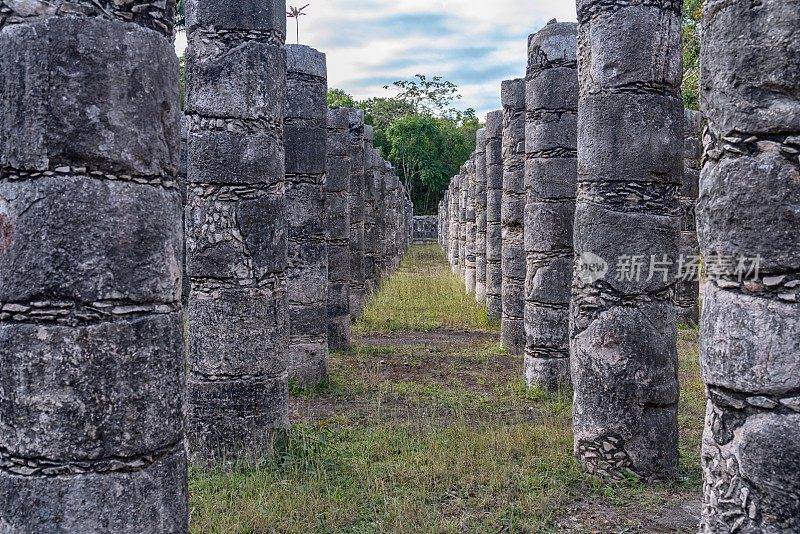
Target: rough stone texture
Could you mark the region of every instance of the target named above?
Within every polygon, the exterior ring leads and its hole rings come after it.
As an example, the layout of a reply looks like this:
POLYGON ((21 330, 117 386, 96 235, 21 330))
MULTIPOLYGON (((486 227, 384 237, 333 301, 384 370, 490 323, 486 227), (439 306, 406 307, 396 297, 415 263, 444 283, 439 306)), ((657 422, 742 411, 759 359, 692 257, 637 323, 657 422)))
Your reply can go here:
POLYGON ((356 320, 362 316, 365 299, 364 238, 364 215, 365 205, 364 200, 365 180, 364 157, 364 116, 362 110, 351 109, 349 119, 350 153, 351 166, 349 186, 350 238, 350 309, 351 319, 356 320))
POLYGON ((675 300, 678 324, 696 327, 699 323, 699 292, 700 288, 699 277, 693 275, 689 266, 698 264, 700 255, 696 222, 695 209, 699 192, 699 179, 702 153, 701 128, 702 116, 699 112, 684 110, 684 160, 682 188, 680 194, 680 202, 683 214, 681 228, 679 250, 688 274, 677 281, 675 300))
POLYGON ((487 115, 485 131, 486 146, 485 150, 487 183, 486 232, 486 303, 488 316, 493 320, 500 321, 502 316, 502 226, 501 221, 503 185, 503 162, 502 153, 503 131, 503 111, 499 110, 491 112, 487 115))
POLYGON ((349 297, 350 275, 350 250, 349 246, 350 228, 349 193, 350 167, 349 110, 345 108, 328 109, 327 129, 328 129, 325 191, 326 197, 325 214, 326 220, 325 224, 328 249, 328 276, 327 313, 328 343, 330 348, 342 348, 350 344, 350 301, 349 297))
POLYGON ((379 152, 374 147, 374 132, 372 126, 366 125, 365 130, 365 148, 364 155, 365 177, 365 212, 364 221, 365 247, 364 254, 365 288, 367 299, 376 293, 378 281, 377 264, 381 262, 378 258, 379 238, 377 223, 377 219, 383 217, 378 211, 378 203, 376 186, 380 187, 375 178, 376 174, 380 173, 383 166, 383 162, 379 152))
POLYGON ((438 220, 438 216, 413 216, 413 238, 415 242, 427 242, 437 240, 439 236, 439 230, 437 226, 438 220))
POLYGON ((501 214, 502 238, 502 280, 501 284, 502 300, 501 343, 511 354, 524 354, 525 342, 524 313, 526 266, 524 243, 525 171, 526 86, 524 78, 504 81, 502 85, 503 125, 502 153, 503 167, 503 180, 501 214))
POLYGON ((476 223, 475 256, 476 273, 475 294, 476 302, 483 305, 486 300, 486 256, 487 222, 486 212, 487 202, 487 180, 486 157, 486 131, 483 127, 476 132, 476 148, 474 153, 475 191, 475 213, 476 223))
POLYGON ((701 107, 709 125, 703 135, 705 158, 701 175, 697 219, 699 242, 706 265, 712 265, 717 257, 760 257, 760 270, 741 279, 735 272, 717 273, 706 284, 701 332, 701 366, 709 397, 702 453, 705 490, 701 532, 783 533, 800 531, 800 382, 800 138, 800 4, 795 0, 784 2, 769 0, 759 3, 711 0, 705 4, 701 107))
POLYGON ((287 98, 284 124, 286 175, 285 189, 288 223, 288 266, 286 274, 290 329, 288 356, 288 377, 305 386, 314 386, 328 376, 327 306, 328 270, 328 254, 325 222, 325 176, 327 149, 327 75, 325 54, 303 45, 287 45, 287 98))
POLYGON ((70 17, 43 2, 7 2, 0 7, 0 496, 0 532, 187 532, 187 463, 184 447, 185 372, 181 298, 183 251, 180 186, 178 180, 180 148, 177 63, 171 39, 172 2, 149 5, 134 15, 129 8, 110 6, 104 11, 92 5, 70 17), (135 73, 136 91, 130 91, 129 73, 135 73))
POLYGON ((467 236, 469 229, 468 219, 469 203, 469 178, 467 175, 466 163, 460 168, 459 181, 459 253, 458 272, 462 278, 466 278, 467 262, 468 264, 467 236))
POLYGON ((391 171, 390 165, 380 157, 372 175, 375 200, 375 236, 376 241, 374 254, 376 282, 376 290, 381 286, 386 277, 389 273, 389 267, 386 259, 384 255, 384 242, 387 230, 387 220, 386 177, 391 171))
POLYGON ((573 233, 577 172, 577 111, 578 89, 576 52, 577 24, 553 22, 529 38, 526 98, 527 102, 525 184, 526 198, 524 227, 527 268, 525 287, 525 376, 527 385, 552 392, 570 383, 569 356, 569 311, 573 259, 573 233))
POLYGON ((680 3, 629 4, 584 0, 578 2, 578 62, 579 84, 578 141, 578 178, 574 238, 576 265, 571 304, 571 373, 575 391, 574 412, 575 454, 588 472, 605 477, 620 478, 629 472, 646 479, 673 479, 678 469, 677 416, 678 389, 675 308, 673 304, 681 207, 677 199, 682 177, 683 108, 680 96, 680 3), (641 277, 623 270, 638 255, 645 259, 641 277), (607 269, 589 271, 595 260, 607 262, 607 269), (652 258, 659 269, 648 276, 652 258))
POLYGON ((475 198, 476 190, 475 167, 474 159, 470 158, 465 165, 466 193, 466 212, 465 255, 464 271, 465 289, 468 294, 474 294, 476 281, 476 263, 475 249, 477 225, 476 224, 476 202, 475 198))
POLYGON ((460 190, 460 176, 454 176, 451 182, 451 203, 449 211, 450 215, 449 246, 450 253, 449 254, 451 266, 454 273, 458 273, 460 246, 460 201, 461 197, 460 190))
POLYGON ((288 421, 287 351, 289 334, 286 282, 287 254, 287 216, 284 186, 286 164, 303 166, 305 154, 291 153, 284 161, 283 126, 286 91, 285 19, 275 14, 284 11, 285 2, 268 2, 259 6, 211 0, 194 0, 186 4, 188 46, 186 56, 188 147, 188 194, 186 211, 187 269, 191 283, 188 314, 189 356, 188 440, 191 461, 202 464, 242 460, 258 460, 272 454, 277 440, 282 440, 288 421))

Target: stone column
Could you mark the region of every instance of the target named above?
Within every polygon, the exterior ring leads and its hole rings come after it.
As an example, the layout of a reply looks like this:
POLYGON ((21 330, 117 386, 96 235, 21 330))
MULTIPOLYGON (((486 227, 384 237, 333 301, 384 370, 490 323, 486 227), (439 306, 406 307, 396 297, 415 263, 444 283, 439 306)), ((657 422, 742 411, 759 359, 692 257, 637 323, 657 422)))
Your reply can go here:
POLYGON ((387 217, 386 186, 386 177, 389 170, 387 162, 381 158, 378 161, 378 166, 373 174, 376 218, 375 227, 376 236, 375 253, 376 289, 382 284, 388 273, 388 264, 384 253, 387 217))
POLYGON ((328 133, 325 189, 326 199, 325 209, 329 265, 327 305, 328 319, 328 344, 331 349, 346 347, 350 342, 350 301, 349 297, 350 277, 350 248, 349 244, 350 228, 349 195, 350 165, 349 110, 345 108, 328 109, 327 123, 328 133))
POLYGON ((317 384, 328 376, 327 306, 328 264, 325 218, 325 176, 327 149, 327 73, 325 54, 304 45, 287 45, 287 95, 284 128, 286 179, 285 188, 288 223, 288 254, 287 287, 290 329, 288 356, 289 377, 308 387, 317 384))
POLYGON ((375 293, 377 285, 376 266, 376 253, 378 242, 378 237, 376 229, 376 203, 375 176, 382 166, 382 158, 373 146, 374 134, 372 126, 366 125, 365 130, 365 149, 364 153, 365 169, 365 197, 364 234, 365 238, 364 253, 365 286, 366 296, 370 297, 375 293))
POLYGON ((390 236, 389 240, 390 248, 390 264, 392 273, 397 268, 399 255, 400 242, 402 230, 402 221, 401 217, 402 205, 402 201, 400 193, 400 183, 398 177, 393 172, 390 174, 389 187, 389 194, 391 201, 390 222, 390 236))
POLYGON ((679 92, 681 80, 680 2, 624 5, 608 4, 598 0, 582 0, 578 5, 579 36, 578 47, 579 92, 578 143, 578 179, 574 239, 577 275, 573 280, 571 328, 571 372, 575 390, 574 413, 575 454, 589 473, 616 478, 632 473, 643 478, 668 479, 676 477, 678 464, 677 415, 678 394, 675 309, 673 305, 680 213, 677 195, 682 176, 683 108, 679 92))
POLYGON ((800 89, 800 10, 797 2, 759 2, 709 0, 704 9, 701 92, 701 107, 709 125, 704 135, 705 153, 697 215, 700 246, 708 269, 715 274, 705 286, 700 351, 703 377, 709 396, 702 453, 705 490, 701 532, 785 533, 800 532, 800 315, 800 89), (748 272, 757 257, 758 271, 748 272))
POLYGON ((462 279, 466 278, 467 263, 468 259, 467 242, 467 235, 469 230, 468 221, 469 182, 467 174, 466 165, 462 165, 459 176, 459 237, 459 259, 458 272, 462 279))
POLYGON ((485 127, 476 131, 476 147, 474 156, 475 178, 475 197, 476 229, 475 252, 476 277, 475 294, 476 302, 483 305, 486 300, 486 268, 487 215, 486 217, 487 200, 486 149, 485 127))
POLYGON ((501 218, 502 232, 502 303, 501 342, 506 349, 513 354, 523 354, 525 347, 524 315, 526 266, 524 242, 525 180, 525 79, 505 80, 502 85, 503 125, 502 155, 503 163, 503 180, 501 218))
MULTIPOLYGON (((187 181, 188 159, 188 129, 186 117, 181 111, 180 120, 180 159, 178 175, 178 183, 181 195, 182 206, 185 206, 187 201, 187 181)), ((186 240, 182 238, 183 243, 182 252, 182 280, 181 301, 184 312, 188 309, 188 300, 191 286, 188 274, 186 270, 186 240)), ((181 222, 181 236, 185 236, 185 218, 182 211, 181 222)))
POLYGON ((187 532, 187 465, 184 443, 185 370, 181 299, 182 270, 181 193, 178 185, 179 145, 178 65, 172 42, 172 2, 132 6, 6 1, 0 8, 0 496, 0 530, 4 532, 187 532))
MULTIPOLYGON (((700 256, 696 225, 695 208, 699 192, 699 180, 701 160, 703 150, 701 138, 701 130, 702 116, 700 112, 684 110, 684 126, 683 173, 682 188, 679 199, 683 213, 681 226, 680 241, 680 253, 685 265, 697 265, 700 256)), ((686 272, 687 276, 680 277, 677 284, 675 300, 678 324, 695 327, 699 324, 699 278, 692 273, 686 272)))
POLYGON ((569 354, 569 310, 574 253, 572 244, 577 172, 577 111, 578 89, 576 52, 577 24, 553 22, 529 38, 526 98, 527 102, 525 187, 526 195, 524 230, 527 262, 525 316, 526 345, 525 350, 525 378, 529 387, 538 387, 551 392, 570 383, 569 354))
POLYGON ((491 112, 487 115, 485 131, 486 144, 487 202, 486 215, 487 221, 486 244, 486 305, 489 318, 495 321, 500 321, 502 316, 502 236, 501 213, 503 182, 502 139, 503 112, 499 110, 491 112))
POLYGON ((474 295, 476 282, 476 263, 475 248, 477 228, 476 221, 476 199, 475 201, 476 187, 475 166, 474 159, 471 159, 466 162, 465 166, 467 186, 466 191, 466 200, 467 204, 466 209, 465 262, 465 289, 468 294, 474 295))
POLYGON ((365 296, 364 245, 364 176, 364 118, 363 111, 359 109, 351 109, 349 120, 350 148, 351 169, 349 186, 350 232, 350 251, 351 255, 350 266, 350 307, 351 319, 355 320, 362 316, 365 296))
POLYGON ((186 212, 187 269, 191 283, 188 314, 189 366, 188 441, 192 461, 200 463, 259 459, 271 455, 275 440, 281 438, 288 425, 287 351, 289 331, 285 272, 287 264, 287 224, 284 188, 283 112, 286 98, 285 13, 285 2, 272 1, 253 9, 231 9, 227 3, 213 0, 197 0, 187 3, 188 48, 186 53, 188 140, 188 196, 186 212))
POLYGON ((460 183, 460 176, 456 175, 452 180, 451 206, 450 225, 451 229, 450 236, 451 262, 452 272, 455 274, 459 272, 460 258, 459 259, 460 247, 460 206, 461 202, 460 183))

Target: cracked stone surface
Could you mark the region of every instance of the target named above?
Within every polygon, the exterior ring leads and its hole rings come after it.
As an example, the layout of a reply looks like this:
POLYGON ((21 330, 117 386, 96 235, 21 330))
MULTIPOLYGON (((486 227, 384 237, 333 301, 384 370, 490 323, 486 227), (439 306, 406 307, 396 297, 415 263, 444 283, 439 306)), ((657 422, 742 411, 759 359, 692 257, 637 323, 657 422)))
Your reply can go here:
POLYGON ((697 225, 700 248, 705 259, 720 256, 760 257, 759 273, 744 280, 724 274, 706 284, 701 332, 701 367, 709 396, 702 450, 704 497, 701 527, 703 533, 733 532, 774 534, 800 531, 800 405, 800 301, 796 292, 800 281, 800 162, 797 158, 800 126, 800 94, 798 90, 800 59, 796 45, 800 36, 800 13, 795 2, 764 1, 756 6, 749 2, 712 0, 704 8, 704 46, 702 51, 701 106, 708 123, 703 134, 704 154, 697 211, 697 225))
POLYGON ((569 355, 569 311, 572 270, 574 255, 572 238, 577 176, 577 111, 578 89, 576 52, 577 24, 553 22, 529 37, 528 70, 526 85, 525 188, 524 241, 526 264, 524 322, 526 336, 524 372, 527 385, 552 392, 570 384, 569 355))
MULTIPOLYGON (((288 426, 288 383, 287 372, 289 332, 286 284, 288 225, 285 188, 286 168, 301 164, 300 157, 284 156, 283 129, 286 88, 285 20, 275 14, 282 11, 282 2, 267 2, 260 10, 249 4, 198 0, 187 4, 188 47, 186 52, 188 149, 186 225, 187 270, 191 285, 188 308, 189 353, 188 408, 188 441, 191 461, 200 464, 262 459, 271 455, 275 444, 288 426)), ((296 133, 287 128, 289 138, 296 133)))
POLYGON ((185 372, 181 295, 184 250, 181 219, 180 152, 177 63, 172 42, 172 3, 131 2, 103 7, 85 1, 61 7, 48 2, 5 2, 0 8, 0 214, 0 470, 0 532, 186 532, 188 528, 187 471, 184 434, 185 372), (130 87, 130 73, 135 72, 136 91, 130 87))
POLYGON ((577 268, 573 277, 570 333, 571 375, 575 392, 574 413, 575 454, 586 471, 607 478, 634 476, 646 479, 675 479, 678 468, 677 410, 678 388, 674 294, 681 210, 677 199, 683 174, 683 107, 680 95, 680 5, 675 3, 637 4, 583 0, 578 3, 578 76, 579 82, 577 180, 574 244, 577 268), (666 267, 653 276, 621 275, 618 267, 635 256, 665 260, 666 267), (595 262, 608 268, 589 271, 595 262))

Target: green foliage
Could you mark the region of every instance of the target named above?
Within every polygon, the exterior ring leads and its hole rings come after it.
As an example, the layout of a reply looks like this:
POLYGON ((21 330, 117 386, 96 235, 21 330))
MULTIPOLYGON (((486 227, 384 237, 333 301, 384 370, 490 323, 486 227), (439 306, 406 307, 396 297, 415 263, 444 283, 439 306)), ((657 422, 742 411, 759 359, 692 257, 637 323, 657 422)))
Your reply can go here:
POLYGON ((397 93, 394 98, 399 101, 408 104, 414 113, 447 117, 453 117, 457 112, 452 106, 452 102, 461 98, 456 85, 437 76, 429 79, 426 75, 417 74, 413 80, 397 80, 390 86, 384 86, 384 89, 394 89, 397 93))
POLYGON ((328 91, 327 98, 328 106, 334 108, 353 108, 357 107, 353 97, 342 89, 331 89, 328 91))
POLYGON ((352 326, 354 333, 408 331, 427 331, 445 328, 471 330, 497 331, 497 325, 490 324, 485 307, 478 305, 473 297, 465 292, 463 280, 451 271, 440 246, 436 245, 413 246, 403 260, 400 268, 383 286, 380 292, 368 302, 363 318, 352 326))
POLYGON ((687 109, 698 110, 699 106, 700 47, 701 41, 702 0, 685 0, 683 6, 682 29, 683 67, 682 91, 684 104, 687 109))
POLYGON ((481 126, 473 108, 462 111, 453 108, 453 102, 461 98, 456 85, 437 76, 431 78, 418 74, 413 80, 397 81, 384 88, 396 91, 395 96, 370 98, 359 102, 342 89, 331 89, 328 94, 328 104, 333 107, 356 107, 364 110, 366 123, 374 127, 374 145, 394 165, 414 204, 416 214, 434 214, 451 177, 456 174, 463 163, 469 158, 475 147, 475 133, 481 126))
POLYGON ((185 0, 177 0, 175 7, 175 12, 174 25, 176 31, 185 31, 185 0))

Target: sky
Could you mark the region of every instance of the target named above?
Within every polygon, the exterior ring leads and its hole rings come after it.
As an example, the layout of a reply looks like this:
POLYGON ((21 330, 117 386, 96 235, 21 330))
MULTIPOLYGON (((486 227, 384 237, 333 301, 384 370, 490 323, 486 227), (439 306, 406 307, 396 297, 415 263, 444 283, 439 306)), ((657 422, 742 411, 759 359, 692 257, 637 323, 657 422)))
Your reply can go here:
MULTIPOLYGON (((555 18, 559 21, 575 21, 575 0, 372 0, 288 0, 287 5, 299 7, 311 2, 305 12, 309 14, 300 18, 300 41, 327 54, 329 88, 342 88, 358 100, 394 94, 382 87, 400 79, 410 79, 416 74, 439 76, 456 84, 463 97, 455 106, 462 109, 474 107, 482 121, 486 113, 500 107, 500 85, 502 80, 525 76, 527 37, 555 18)), ((296 43, 294 19, 289 19, 287 29, 287 43, 296 43)), ((179 34, 176 44, 179 55, 185 46, 185 36, 179 34)))

